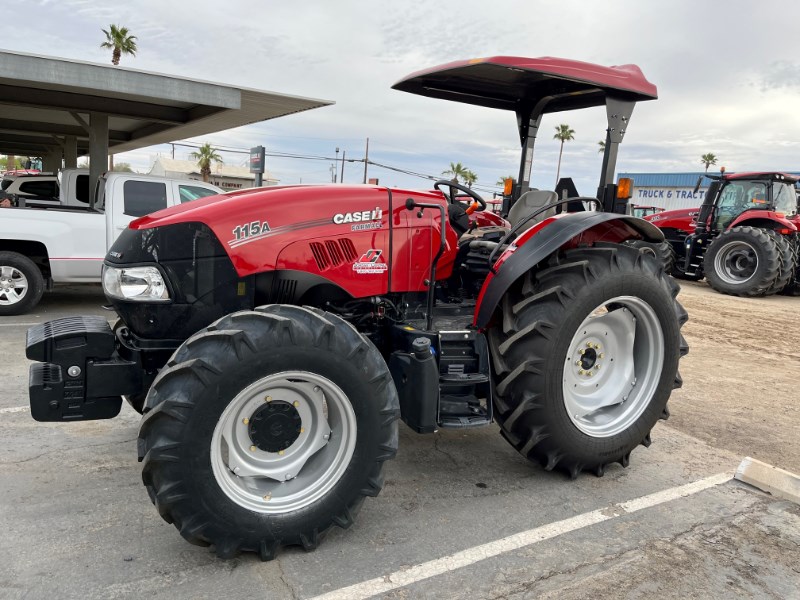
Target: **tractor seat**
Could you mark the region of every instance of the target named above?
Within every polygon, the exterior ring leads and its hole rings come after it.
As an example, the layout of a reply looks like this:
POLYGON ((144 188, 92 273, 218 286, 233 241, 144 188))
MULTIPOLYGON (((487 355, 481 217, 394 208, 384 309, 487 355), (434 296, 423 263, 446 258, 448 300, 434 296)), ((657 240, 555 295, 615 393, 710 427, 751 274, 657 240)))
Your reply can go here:
MULTIPOLYGON (((508 213, 507 219, 513 228, 536 210, 540 209, 549 204, 557 202, 558 197, 555 192, 543 190, 530 190, 524 194, 517 200, 508 213)), ((471 250, 482 250, 491 252, 497 245, 498 242, 487 240, 474 240, 469 243, 471 250)), ((527 224, 528 228, 542 221, 547 218, 556 214, 556 206, 542 212, 530 220, 527 224)))
MULTIPOLYGON (((510 223, 512 228, 535 211, 549 204, 557 202, 558 197, 555 192, 543 190, 531 190, 522 195, 513 205, 508 214, 507 219, 510 223)), ((530 226, 556 214, 556 206, 539 214, 529 222, 530 226)))

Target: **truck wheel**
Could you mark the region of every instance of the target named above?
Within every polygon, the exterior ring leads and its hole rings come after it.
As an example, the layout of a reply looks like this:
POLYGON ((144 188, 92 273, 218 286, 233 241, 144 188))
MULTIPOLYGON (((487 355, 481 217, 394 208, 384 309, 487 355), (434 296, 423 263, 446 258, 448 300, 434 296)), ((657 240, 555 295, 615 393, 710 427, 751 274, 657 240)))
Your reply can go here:
POLYGON ((662 263, 666 272, 671 275, 675 262, 675 251, 672 245, 669 241, 657 242, 650 242, 642 240, 631 240, 624 243, 636 249, 641 253, 648 254, 652 256, 662 263))
POLYGON ((601 477, 607 465, 616 461, 627 467, 631 451, 639 444, 650 446, 650 431, 659 419, 668 418, 667 402, 672 390, 682 385, 677 362, 689 349, 679 330, 688 316, 676 299, 679 287, 654 259, 625 246, 611 244, 601 247, 568 250, 536 274, 531 272, 514 284, 503 300, 497 325, 488 331, 497 379, 495 398, 496 415, 503 436, 525 457, 541 463, 547 470, 563 469, 574 478, 585 469, 601 477))
POLYGON ((765 291, 765 295, 772 295, 781 292, 790 282, 794 276, 795 264, 794 250, 788 238, 772 230, 765 230, 775 243, 780 259, 780 266, 779 273, 772 285, 765 291))
POLYGON ((365 336, 339 317, 314 309, 283 305, 272 305, 228 315, 188 339, 175 353, 149 390, 138 441, 139 458, 143 463, 143 481, 161 516, 194 545, 214 545, 217 556, 228 559, 241 551, 257 552, 262 560, 271 560, 281 546, 298 545, 310 551, 333 525, 349 528, 366 496, 377 496, 383 484, 383 462, 395 456, 398 443, 399 402, 393 381, 381 354, 365 336))
POLYGON ((6 316, 23 314, 34 308, 41 299, 44 289, 44 279, 40 270, 35 263, 25 256, 15 252, 0 252, 0 316, 6 316))
POLYGON ((707 281, 713 289, 721 293, 742 296, 762 296, 776 281, 780 274, 781 264, 781 256, 775 241, 764 229, 747 226, 731 228, 716 237, 709 246, 704 258, 704 269, 707 281))

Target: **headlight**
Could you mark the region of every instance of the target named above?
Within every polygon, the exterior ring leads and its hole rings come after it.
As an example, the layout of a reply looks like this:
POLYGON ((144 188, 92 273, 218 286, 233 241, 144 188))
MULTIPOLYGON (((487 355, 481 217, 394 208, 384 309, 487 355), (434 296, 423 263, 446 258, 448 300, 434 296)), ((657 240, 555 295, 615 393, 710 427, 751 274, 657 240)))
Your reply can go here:
POLYGON ((169 301, 169 294, 164 279, 158 268, 150 266, 127 267, 123 268, 103 266, 103 289, 106 294, 115 298, 126 300, 152 302, 169 301))

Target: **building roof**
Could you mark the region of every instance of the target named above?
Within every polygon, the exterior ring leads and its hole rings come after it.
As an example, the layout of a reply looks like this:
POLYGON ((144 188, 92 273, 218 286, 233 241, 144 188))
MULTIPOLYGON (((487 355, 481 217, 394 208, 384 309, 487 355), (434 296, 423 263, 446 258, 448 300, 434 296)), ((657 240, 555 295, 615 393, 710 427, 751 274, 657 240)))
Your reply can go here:
POLYGON ((88 151, 88 134, 73 115, 95 112, 109 114, 109 149, 113 154, 161 143, 203 135, 328 105, 333 102, 131 69, 61 58, 26 54, 1 50, 0 59, 0 153, 23 155, 42 155, 56 144, 51 135, 77 135, 79 153, 84 154, 88 151))
MULTIPOLYGON (((696 185, 698 178, 704 175, 704 172, 696 172, 662 173, 639 173, 627 172, 618 174, 618 178, 629 178, 633 179, 633 185, 637 187, 675 187, 692 188, 696 185)), ((705 178, 701 183, 701 187, 707 187, 711 180, 705 178)), ((785 171, 787 175, 797 176, 798 173, 785 171)), ((735 172, 727 172, 727 175, 735 175, 735 172)), ((718 175, 717 171, 709 173, 712 175, 718 175)))

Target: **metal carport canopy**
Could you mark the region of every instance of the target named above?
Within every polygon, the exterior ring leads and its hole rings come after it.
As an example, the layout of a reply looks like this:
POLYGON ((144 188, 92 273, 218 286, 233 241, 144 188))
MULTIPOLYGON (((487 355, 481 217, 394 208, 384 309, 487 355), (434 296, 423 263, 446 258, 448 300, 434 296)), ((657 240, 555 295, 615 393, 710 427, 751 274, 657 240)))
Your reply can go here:
POLYGON ((62 58, 24 54, 0 49, 0 153, 44 157, 46 170, 60 167, 62 155, 67 167, 76 166, 77 156, 90 153, 93 178, 106 170, 106 155, 212 133, 332 104, 328 101, 244 88, 216 83, 62 58))

